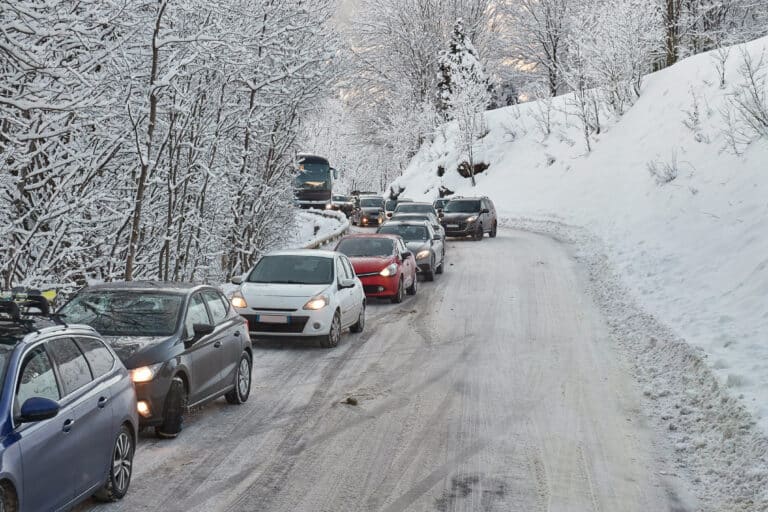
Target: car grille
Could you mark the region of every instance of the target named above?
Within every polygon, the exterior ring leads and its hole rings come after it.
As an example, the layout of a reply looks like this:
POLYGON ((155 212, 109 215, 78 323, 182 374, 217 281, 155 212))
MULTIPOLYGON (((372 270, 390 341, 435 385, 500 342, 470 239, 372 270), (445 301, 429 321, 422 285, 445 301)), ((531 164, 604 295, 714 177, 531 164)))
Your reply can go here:
POLYGON ((302 333, 308 320, 308 317, 303 317, 291 316, 288 324, 278 324, 259 322, 258 323, 256 315, 242 315, 248 320, 249 330, 252 332, 277 333, 302 333))
POLYGON ((465 222, 455 222, 453 223, 449 223, 453 226, 456 225, 459 227, 451 227, 449 228, 447 223, 443 224, 443 228, 447 231, 461 231, 465 230, 467 226, 465 222))
POLYGON ((356 275, 359 277, 367 277, 376 276, 380 274, 380 272, 371 272, 367 273, 357 273, 356 275))
POLYGON ((280 308, 271 308, 260 307, 256 308, 251 308, 255 311, 276 312, 281 312, 288 313, 296 311, 296 309, 280 308))

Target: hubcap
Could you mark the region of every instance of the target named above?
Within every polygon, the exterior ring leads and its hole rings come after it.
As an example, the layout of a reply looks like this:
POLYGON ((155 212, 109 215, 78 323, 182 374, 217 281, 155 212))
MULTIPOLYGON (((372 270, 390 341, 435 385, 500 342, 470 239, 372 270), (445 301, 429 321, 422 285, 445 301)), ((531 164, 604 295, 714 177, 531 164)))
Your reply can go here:
POLYGON ((130 480, 132 464, 131 455, 132 442, 128 434, 121 432, 117 439, 114 451, 113 462, 113 469, 114 485, 120 494, 126 490, 130 480))
POLYGON ((240 363, 238 378, 238 385, 240 396, 243 397, 248 394, 250 383, 250 377, 251 379, 249 363, 247 359, 243 358, 240 363))

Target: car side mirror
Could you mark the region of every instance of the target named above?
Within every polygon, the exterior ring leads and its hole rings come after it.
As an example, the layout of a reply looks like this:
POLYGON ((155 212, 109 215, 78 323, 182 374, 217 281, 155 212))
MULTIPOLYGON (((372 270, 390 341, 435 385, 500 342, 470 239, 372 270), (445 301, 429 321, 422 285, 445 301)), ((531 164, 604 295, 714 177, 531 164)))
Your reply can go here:
POLYGON ((40 397, 31 397, 25 401, 21 407, 19 418, 20 423, 29 423, 43 421, 55 417, 59 412, 59 404, 51 399, 40 397))
POLYGON ((483 208, 481 211, 482 214, 486 214, 490 213, 489 209, 487 208, 483 208))
POLYGON ((409 251, 405 251, 401 253, 401 258, 404 260, 414 256, 413 255, 412 252, 409 251))
POLYGON ((243 279, 242 276, 235 276, 231 278, 231 283, 237 285, 239 285, 243 283, 243 279))
POLYGON ((200 323, 194 323, 193 328, 194 338, 197 339, 210 334, 214 332, 214 326, 210 324, 200 323))
POLYGON ((339 289, 344 289, 353 288, 355 285, 355 280, 346 278, 339 281, 339 289))

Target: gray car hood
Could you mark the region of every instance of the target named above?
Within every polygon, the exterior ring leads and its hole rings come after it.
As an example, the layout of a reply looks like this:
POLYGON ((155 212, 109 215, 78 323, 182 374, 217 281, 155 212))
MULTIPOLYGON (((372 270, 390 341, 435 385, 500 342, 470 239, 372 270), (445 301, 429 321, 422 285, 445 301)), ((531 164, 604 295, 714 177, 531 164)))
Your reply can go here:
POLYGON ((176 336, 103 336, 104 340, 110 345, 127 368, 133 368, 158 362, 168 359, 167 348, 173 344, 176 336))

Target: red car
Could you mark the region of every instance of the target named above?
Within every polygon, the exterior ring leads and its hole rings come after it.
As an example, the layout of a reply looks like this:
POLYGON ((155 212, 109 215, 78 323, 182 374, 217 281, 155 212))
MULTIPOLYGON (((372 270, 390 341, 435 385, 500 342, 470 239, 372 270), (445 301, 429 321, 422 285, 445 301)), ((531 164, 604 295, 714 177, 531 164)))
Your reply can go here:
POLYGON ((370 297, 391 298, 393 303, 401 303, 405 294, 415 295, 417 291, 417 267, 415 257, 408 249, 400 236, 385 234, 356 234, 343 237, 338 243, 335 250, 344 254, 349 258, 358 277, 362 282, 366 296, 370 297))

